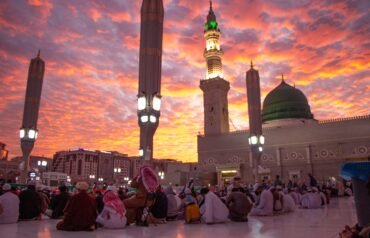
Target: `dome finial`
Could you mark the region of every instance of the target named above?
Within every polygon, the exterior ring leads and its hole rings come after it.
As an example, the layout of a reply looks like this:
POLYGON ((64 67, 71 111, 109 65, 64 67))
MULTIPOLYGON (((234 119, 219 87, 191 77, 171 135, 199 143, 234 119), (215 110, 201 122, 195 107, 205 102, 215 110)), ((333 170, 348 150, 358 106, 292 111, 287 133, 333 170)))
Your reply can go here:
POLYGON ((253 69, 253 62, 252 59, 250 65, 251 69, 253 69))
POLYGON ((212 1, 210 0, 210 11, 213 11, 212 6, 212 1))
POLYGON ((40 50, 39 48, 37 55, 38 58, 40 58, 40 50))
POLYGON ((284 76, 284 74, 282 74, 282 82, 285 83, 284 76))

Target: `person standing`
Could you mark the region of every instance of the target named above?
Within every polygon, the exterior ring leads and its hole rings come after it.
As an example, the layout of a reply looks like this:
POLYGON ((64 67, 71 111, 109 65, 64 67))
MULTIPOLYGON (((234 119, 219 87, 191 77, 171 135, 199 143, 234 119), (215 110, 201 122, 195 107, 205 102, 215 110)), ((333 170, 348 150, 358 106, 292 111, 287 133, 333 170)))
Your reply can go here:
POLYGON ((282 186, 282 182, 279 175, 276 175, 276 180, 275 178, 274 185, 275 187, 280 186, 282 186))
POLYGON ((0 224, 8 224, 15 223, 18 221, 19 213, 19 200, 18 196, 17 196, 11 192, 11 185, 7 183, 2 186, 3 192, 4 194, 0 196, 0 224))
POLYGON ((311 173, 308 174, 309 179, 309 183, 310 185, 308 186, 313 187, 317 187, 318 183, 317 185, 317 181, 311 173))

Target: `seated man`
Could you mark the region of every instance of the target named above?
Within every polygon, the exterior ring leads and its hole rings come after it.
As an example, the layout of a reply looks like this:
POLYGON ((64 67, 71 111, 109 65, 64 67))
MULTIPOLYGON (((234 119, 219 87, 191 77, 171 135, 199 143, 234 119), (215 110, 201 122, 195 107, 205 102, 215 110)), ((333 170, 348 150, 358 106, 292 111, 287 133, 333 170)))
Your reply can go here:
POLYGON ((154 195, 159 185, 159 181, 155 173, 151 167, 145 165, 140 168, 138 175, 132 180, 131 186, 136 189, 136 194, 133 196, 123 201, 126 209, 126 213, 127 221, 130 224, 135 222, 139 225, 147 225, 146 217, 143 222, 142 217, 144 210, 152 206, 154 202, 154 195))
POLYGON ((230 214, 229 213, 229 218, 233 221, 239 221, 243 222, 244 221, 248 221, 247 217, 252 208, 252 205, 249 200, 247 196, 244 192, 243 188, 233 188, 230 195, 227 197, 226 204, 228 206, 230 214))
POLYGON ((126 211, 122 201, 121 200, 116 193, 112 190, 107 190, 104 195, 103 198, 104 207, 102 211, 98 216, 96 220, 96 222, 102 225, 103 227, 112 229, 123 228, 126 226, 127 220, 125 215, 126 211))
POLYGON ((95 222, 97 215, 97 210, 96 203, 95 199, 90 196, 87 192, 89 187, 88 183, 84 182, 78 182, 76 185, 76 189, 79 190, 77 194, 73 195, 67 204, 64 210, 64 216, 63 220, 56 225, 58 230, 74 231, 91 231, 95 229, 95 222))
POLYGON ((283 213, 294 212, 296 209, 296 205, 294 200, 290 194, 288 189, 287 188, 283 194, 282 193, 283 199, 283 213))
POLYGON ((18 221, 19 213, 19 200, 18 196, 12 193, 11 190, 11 185, 7 183, 2 186, 2 187, 4 194, 0 196, 0 224, 6 224, 15 223, 18 221))
POLYGON ((183 200, 185 208, 185 222, 188 224, 199 224, 201 221, 201 216, 199 207, 196 200, 193 196, 193 195, 192 191, 188 188, 186 188, 184 194, 185 198, 184 196, 183 200))
POLYGON ((162 190, 161 186, 158 186, 157 192, 155 194, 155 200, 153 205, 150 210, 151 214, 153 217, 153 223, 165 223, 166 218, 167 216, 168 204, 168 200, 166 195, 162 190))
POLYGON ((59 187, 59 189, 60 193, 51 199, 51 202, 50 207, 52 211, 51 216, 52 219, 58 219, 64 215, 64 209, 71 196, 70 195, 68 191, 67 192, 68 188, 64 185, 63 185, 59 187))
POLYGON ((178 206, 176 198, 176 194, 173 190, 172 186, 168 186, 165 191, 168 202, 167 211, 167 220, 176 220, 177 216, 178 216, 179 212, 178 206))
POLYGON ((222 202, 220 198, 207 188, 202 188, 201 193, 204 197, 205 200, 202 206, 201 211, 203 211, 202 215, 202 219, 208 224, 221 223, 226 222, 228 219, 229 211, 225 204, 222 202))
POLYGON ((264 190, 261 194, 260 202, 259 202, 258 206, 253 208, 250 214, 252 216, 271 216, 273 215, 274 207, 274 200, 273 193, 275 192, 275 188, 273 187, 272 187, 268 190, 264 190))
POLYGON ((38 193, 36 191, 36 185, 35 181, 30 181, 26 190, 22 191, 19 196, 20 203, 19 208, 19 220, 26 220, 41 219, 42 207, 42 200, 38 193))
POLYGON ((321 204, 322 204, 320 193, 319 195, 318 190, 315 186, 314 188, 308 188, 307 191, 309 193, 305 193, 302 197, 301 204, 303 205, 300 207, 304 208, 309 209, 314 209, 321 208, 321 204))

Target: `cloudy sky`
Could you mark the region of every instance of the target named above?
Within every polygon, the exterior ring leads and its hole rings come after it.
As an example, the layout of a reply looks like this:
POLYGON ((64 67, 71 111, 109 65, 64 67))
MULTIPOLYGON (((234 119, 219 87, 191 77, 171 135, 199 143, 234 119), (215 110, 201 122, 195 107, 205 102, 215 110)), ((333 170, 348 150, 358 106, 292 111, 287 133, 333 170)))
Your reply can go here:
MULTIPOLYGON (((80 147, 91 149, 114 150, 133 155, 138 155, 139 135, 136 112, 136 98, 138 82, 138 55, 141 0, 76 0, 72 1, 52 0, 1 0, 0 8, 0 141, 6 143, 12 157, 21 154, 18 133, 21 124, 29 60, 37 55, 37 50, 41 48, 41 57, 47 62, 38 124, 39 136, 32 154, 50 156, 56 151, 80 147)), ((248 125, 245 73, 252 58, 261 75, 262 101, 268 92, 279 84, 282 72, 286 77, 286 81, 302 90, 308 98, 314 117, 320 120, 370 114, 370 0, 216 0, 213 5, 222 34, 221 43, 225 53, 223 61, 225 77, 231 84, 229 95, 229 113, 234 125, 229 125, 232 130, 247 129, 248 125)), ((210 3, 206 0, 164 0, 165 16, 162 73, 162 111, 159 127, 155 136, 155 157, 191 161, 197 161, 196 140, 198 132, 203 133, 203 104, 202 93, 199 87, 199 80, 205 76, 205 61, 202 54, 205 46, 203 30, 210 3)))

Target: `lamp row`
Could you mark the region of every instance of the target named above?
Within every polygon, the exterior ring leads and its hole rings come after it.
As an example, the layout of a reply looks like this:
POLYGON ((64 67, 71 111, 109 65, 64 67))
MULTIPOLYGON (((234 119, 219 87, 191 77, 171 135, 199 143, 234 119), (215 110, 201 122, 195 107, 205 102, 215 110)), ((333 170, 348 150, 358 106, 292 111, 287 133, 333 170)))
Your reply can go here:
POLYGON ((147 116, 149 115, 143 115, 140 117, 140 121, 143 123, 147 123, 149 121, 152 123, 156 123, 157 121, 157 117, 153 115, 147 116))
POLYGON ((255 145, 259 144, 263 145, 265 142, 265 137, 262 135, 259 136, 253 135, 248 138, 250 146, 251 145, 255 145))
POLYGON ((37 139, 38 133, 38 131, 34 129, 30 129, 22 128, 20 130, 20 139, 33 139, 33 140, 37 139))
MULTIPOLYGON (((144 110, 148 107, 150 106, 147 102, 147 98, 144 96, 142 96, 138 98, 138 110, 140 111, 144 110)), ((153 99, 152 108, 156 111, 160 111, 161 104, 161 100, 160 97, 156 96, 154 96, 153 99)))

